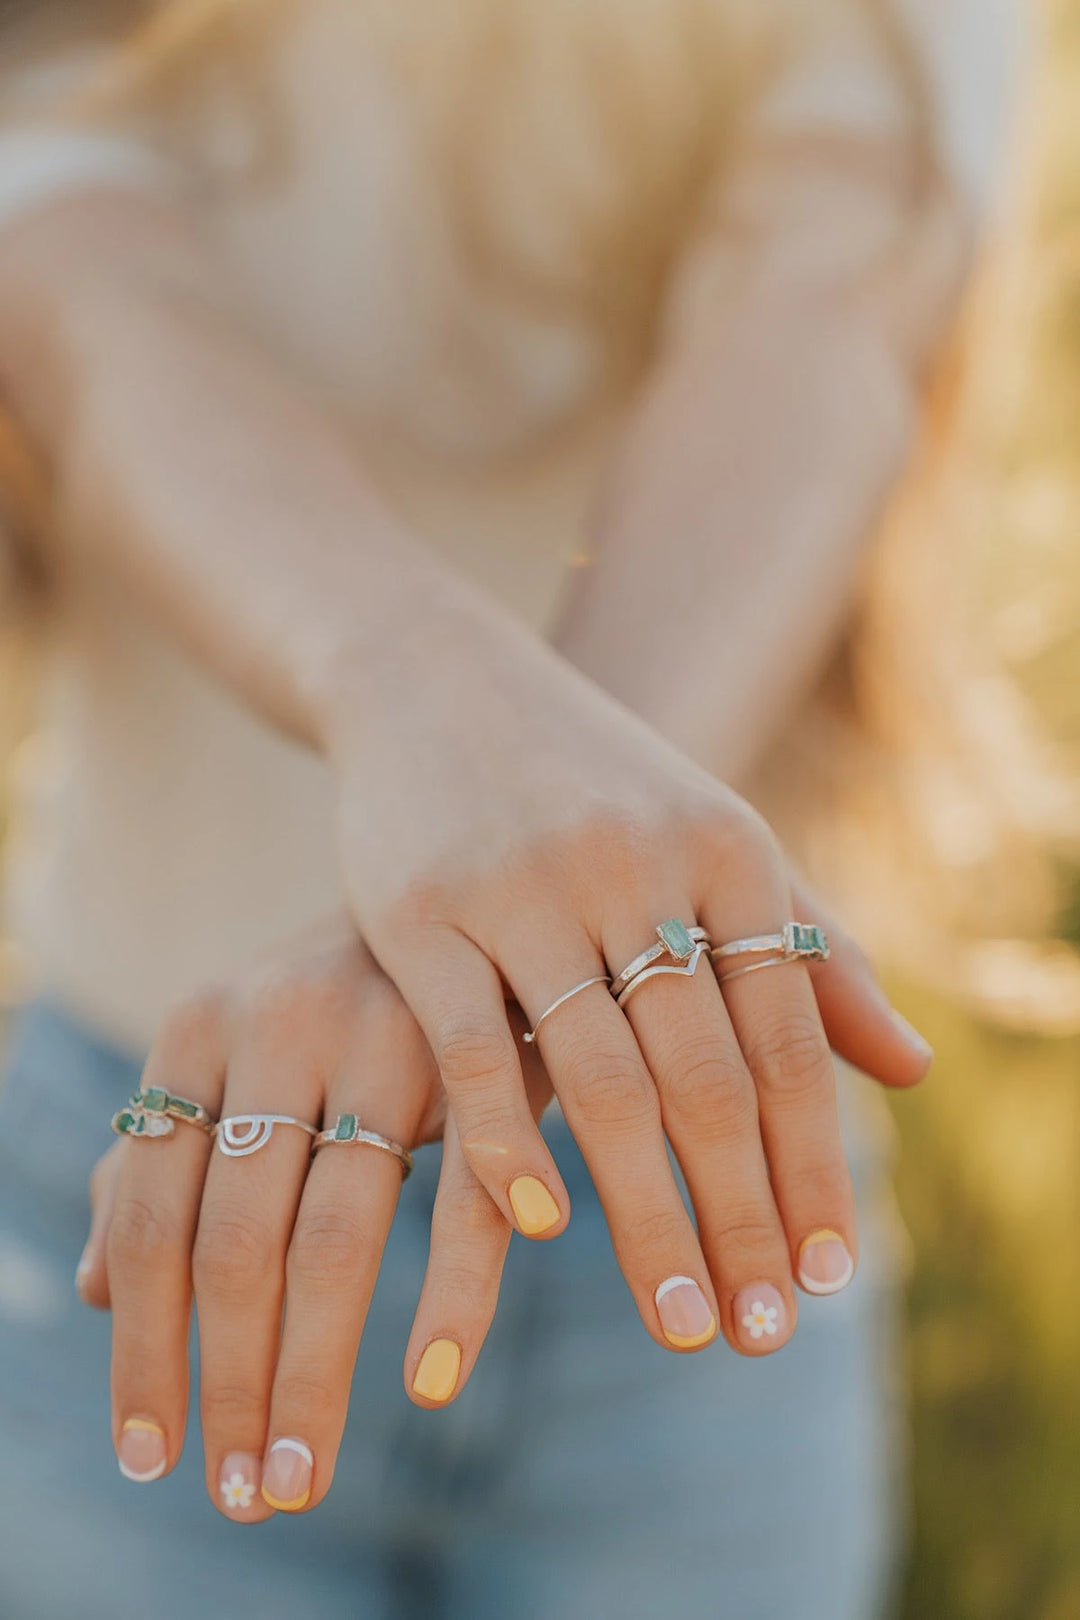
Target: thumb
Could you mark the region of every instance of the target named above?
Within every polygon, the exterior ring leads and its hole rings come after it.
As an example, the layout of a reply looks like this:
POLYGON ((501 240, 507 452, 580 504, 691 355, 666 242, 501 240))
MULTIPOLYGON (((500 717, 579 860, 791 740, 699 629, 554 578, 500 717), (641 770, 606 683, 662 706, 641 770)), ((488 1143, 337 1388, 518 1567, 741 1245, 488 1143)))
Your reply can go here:
POLYGON ((110 1302, 106 1262, 106 1244, 116 1199, 116 1194, 123 1152, 127 1144, 119 1140, 99 1159, 90 1176, 89 1189, 91 1218, 89 1235, 76 1272, 75 1286, 83 1302, 97 1309, 108 1310, 110 1302))

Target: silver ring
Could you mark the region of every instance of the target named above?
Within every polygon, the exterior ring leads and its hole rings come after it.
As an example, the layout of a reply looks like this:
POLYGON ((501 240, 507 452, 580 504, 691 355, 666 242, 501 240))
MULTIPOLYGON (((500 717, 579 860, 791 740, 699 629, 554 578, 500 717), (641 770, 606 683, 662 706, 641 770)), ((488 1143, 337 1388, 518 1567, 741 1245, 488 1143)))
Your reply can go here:
POLYGON ((522 1035, 523 1043, 530 1044, 535 1042, 538 1030, 545 1020, 556 1010, 583 990, 599 983, 610 985, 612 981, 609 975, 601 974, 590 978, 578 984, 558 998, 542 1013, 531 1030, 522 1035))
POLYGON ((413 1156, 404 1146, 378 1133, 362 1128, 355 1114, 346 1113, 339 1115, 333 1126, 318 1133, 315 1137, 312 1151, 317 1152, 320 1148, 334 1144, 353 1144, 372 1147, 390 1154, 399 1162, 403 1182, 413 1170, 413 1156))
POLYGON ((694 976, 700 960, 708 955, 709 947, 706 939, 694 946, 690 958, 686 963, 660 964, 648 967, 637 974, 616 996, 617 1005, 622 1008, 628 999, 643 983, 652 978, 663 975, 670 975, 690 977, 694 976))
POLYGON ((198 1104, 157 1087, 140 1088, 135 1091, 126 1107, 112 1116, 111 1127, 116 1134, 144 1138, 161 1138, 174 1134, 176 1121, 194 1125, 208 1133, 214 1131, 214 1122, 207 1110, 198 1104))
POLYGON ((300 1128, 314 1138, 317 1134, 317 1128, 306 1121, 295 1117, 276 1114, 259 1113, 234 1116, 222 1119, 214 1129, 218 1147, 224 1155, 231 1157, 249 1156, 260 1150, 270 1140, 275 1126, 282 1125, 300 1128))
POLYGON ((798 960, 797 956, 777 954, 761 960, 739 967, 717 975, 717 983, 722 984, 737 977, 763 969, 791 963, 798 960))
POLYGON ((729 958, 743 955, 767 953, 777 954, 780 959, 802 958, 809 960, 827 960, 830 953, 825 930, 816 925, 787 922, 779 933, 738 939, 713 948, 710 954, 715 958, 729 958))
POLYGON ((696 925, 688 929, 677 917, 658 925, 655 931, 659 938, 659 943, 651 945, 632 960, 614 979, 612 985, 612 994, 618 999, 627 985, 662 956, 670 955, 676 963, 688 962, 695 950, 701 944, 710 945, 708 934, 704 929, 696 925))

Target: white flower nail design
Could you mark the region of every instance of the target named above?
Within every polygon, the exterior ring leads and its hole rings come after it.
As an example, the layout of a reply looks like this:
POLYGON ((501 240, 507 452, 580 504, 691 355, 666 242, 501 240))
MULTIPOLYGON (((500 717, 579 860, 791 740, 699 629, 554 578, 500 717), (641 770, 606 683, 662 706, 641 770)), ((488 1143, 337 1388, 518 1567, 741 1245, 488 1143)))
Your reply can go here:
POLYGON ((221 1481, 221 1490, 227 1508, 245 1510, 249 1508, 255 1494, 255 1486, 245 1481, 241 1473, 234 1472, 227 1481, 221 1481))
POLYGON ((749 1313, 742 1318, 742 1325, 748 1329, 751 1337, 755 1340, 759 1339, 764 1335, 775 1336, 778 1331, 778 1309, 775 1305, 766 1307, 761 1300, 752 1303, 749 1313))

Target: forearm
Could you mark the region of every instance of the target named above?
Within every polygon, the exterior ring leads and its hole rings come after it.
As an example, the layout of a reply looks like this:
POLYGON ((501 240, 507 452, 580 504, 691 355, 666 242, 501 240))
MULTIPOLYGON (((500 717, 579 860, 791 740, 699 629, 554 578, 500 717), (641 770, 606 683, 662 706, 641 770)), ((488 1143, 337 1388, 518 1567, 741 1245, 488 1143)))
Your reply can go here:
POLYGON ((435 608, 449 615, 458 594, 475 611, 479 603, 408 534, 367 478, 355 447, 333 418, 245 330, 195 240, 174 220, 148 216, 145 204, 120 197, 62 205, 34 220, 5 246, 0 282, 0 382, 47 461, 57 499, 56 567, 100 569, 123 581, 139 603, 262 714, 299 737, 320 743, 338 663, 369 668, 392 680, 409 658, 409 643, 435 608))
POLYGON ((735 784, 745 779, 823 659, 849 607, 862 551, 886 492, 902 466, 913 424, 914 391, 871 308, 815 290, 802 297, 749 291, 711 334, 671 355, 656 371, 626 431, 609 474, 596 526, 595 566, 584 572, 557 639, 568 657, 687 752, 735 784))

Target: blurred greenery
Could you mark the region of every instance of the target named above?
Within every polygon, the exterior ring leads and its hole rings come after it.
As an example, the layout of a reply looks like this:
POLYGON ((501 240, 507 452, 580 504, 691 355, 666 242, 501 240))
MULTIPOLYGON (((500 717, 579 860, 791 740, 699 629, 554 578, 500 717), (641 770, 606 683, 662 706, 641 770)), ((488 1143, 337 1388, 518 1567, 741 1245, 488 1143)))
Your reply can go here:
MULTIPOLYGON (((913 986, 899 986, 898 999, 939 1052, 935 1074, 925 1088, 894 1103, 903 1143, 898 1192, 916 1251, 909 1305, 914 1451, 915 1541, 902 1612, 905 1620, 1066 1620, 1080 1618, 1080 1036, 1053 1038, 1011 1032, 913 986)), ((1030 101, 1031 141, 1016 234, 994 269, 993 320, 977 380, 983 395, 965 452, 990 522, 986 536, 987 604, 1000 629, 999 648, 1070 765, 1080 769, 1080 180, 1080 0, 1054 0, 1040 8, 1046 25, 1043 57, 1030 101)), ((1057 936, 1080 946, 1080 870, 1062 863, 1057 936)))

